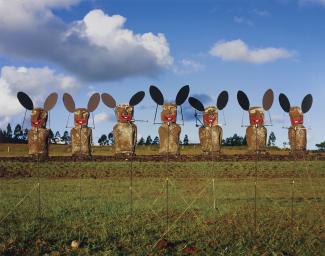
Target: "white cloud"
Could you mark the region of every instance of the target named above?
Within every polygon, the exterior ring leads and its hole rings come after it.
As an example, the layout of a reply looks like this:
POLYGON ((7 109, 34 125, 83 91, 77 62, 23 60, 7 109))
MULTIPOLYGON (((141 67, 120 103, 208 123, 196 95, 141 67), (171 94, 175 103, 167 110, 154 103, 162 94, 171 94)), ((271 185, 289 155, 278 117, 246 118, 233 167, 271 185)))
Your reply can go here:
POLYGON ((9 0, 0 0, 0 22, 1 26, 9 27, 14 28, 24 28, 36 25, 41 22, 45 22, 49 21, 54 18, 55 18, 53 14, 49 9, 62 8, 67 8, 81 1, 79 0, 9 0))
POLYGON ((85 80, 96 81, 112 80, 137 75, 146 75, 151 76, 156 74, 162 69, 169 67, 173 62, 167 40, 162 33, 154 34, 150 32, 141 34, 137 34, 125 27, 126 18, 119 15, 107 15, 101 10, 92 10, 81 20, 67 24, 51 11, 56 8, 68 8, 80 0, 28 0, 24 1, 18 0, 7 1, 0 0, 0 51, 5 55, 52 62, 79 76, 85 80))
POLYGON ((163 67, 171 65, 173 61, 169 54, 169 49, 167 41, 164 35, 159 33, 157 36, 151 33, 135 34, 130 30, 123 28, 126 21, 125 17, 118 15, 108 16, 101 10, 97 9, 89 12, 82 21, 77 22, 67 33, 68 34, 77 32, 81 37, 85 37, 93 44, 105 48, 109 51, 113 52, 123 58, 128 57, 124 55, 132 55, 135 50, 139 47, 145 49, 152 54, 152 55, 156 60, 157 64, 163 67))
POLYGON ((254 26, 253 20, 252 22, 250 19, 243 17, 235 16, 234 18, 234 22, 238 24, 245 24, 249 26, 254 26))
POLYGON ((18 91, 24 91, 29 95, 36 106, 42 106, 45 98, 51 92, 59 90, 74 89, 78 84, 76 80, 71 77, 57 74, 51 69, 47 67, 39 68, 31 68, 21 67, 5 66, 1 68, 0 79, 0 120, 0 125, 7 124, 11 117, 12 117, 23 112, 23 108, 18 101, 16 95, 18 91))
POLYGON ((257 15, 258 16, 262 17, 266 17, 270 16, 270 13, 269 12, 265 10, 253 9, 253 13, 257 15))
POLYGON ((204 65, 194 60, 188 59, 183 59, 174 65, 173 69, 174 73, 179 74, 187 74, 201 71, 202 70, 205 68, 204 65))
POLYGON ((301 5, 312 4, 321 5, 325 7, 325 0, 299 0, 299 4, 301 5))
POLYGON ((283 48, 275 48, 271 47, 263 48, 256 48, 250 49, 242 40, 238 39, 237 40, 227 41, 220 41, 215 44, 212 48, 209 53, 213 56, 218 57, 225 61, 238 61, 261 64, 262 63, 271 62, 280 59, 286 59, 294 57, 294 53, 283 48))
POLYGON ((105 112, 101 112, 101 113, 96 114, 94 117, 95 124, 97 124, 105 121, 112 120, 111 116, 109 115, 105 112))

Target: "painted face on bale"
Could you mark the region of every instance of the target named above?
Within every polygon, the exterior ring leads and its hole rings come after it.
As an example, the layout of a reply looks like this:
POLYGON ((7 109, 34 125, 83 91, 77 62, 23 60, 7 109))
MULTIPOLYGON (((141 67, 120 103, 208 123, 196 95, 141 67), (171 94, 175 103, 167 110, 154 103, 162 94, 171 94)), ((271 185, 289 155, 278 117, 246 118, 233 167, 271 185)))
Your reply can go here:
POLYGON ((121 105, 117 105, 115 109, 116 119, 117 117, 118 122, 128 122, 132 121, 133 117, 134 111, 133 107, 128 104, 123 104, 121 105))
POLYGON ((251 107, 249 110, 250 125, 260 125, 260 126, 264 125, 264 109, 260 107, 251 107))
POLYGON ((289 113, 291 123, 293 126, 296 125, 303 124, 303 113, 300 107, 291 107, 289 113))
POLYGON ((203 119, 205 127, 206 126, 217 125, 218 123, 218 115, 217 108, 213 106, 205 108, 203 115, 203 119))
POLYGON ((162 107, 163 109, 161 113, 161 118, 162 122, 167 123, 169 122, 174 123, 176 122, 177 114, 177 105, 175 104, 164 104, 162 107))
POLYGON ((84 108, 79 108, 74 111, 74 123, 75 127, 84 127, 88 126, 89 114, 89 112, 84 108))
POLYGON ((46 127, 47 117, 47 111, 41 108, 36 108, 31 111, 31 126, 35 128, 44 128, 46 127))

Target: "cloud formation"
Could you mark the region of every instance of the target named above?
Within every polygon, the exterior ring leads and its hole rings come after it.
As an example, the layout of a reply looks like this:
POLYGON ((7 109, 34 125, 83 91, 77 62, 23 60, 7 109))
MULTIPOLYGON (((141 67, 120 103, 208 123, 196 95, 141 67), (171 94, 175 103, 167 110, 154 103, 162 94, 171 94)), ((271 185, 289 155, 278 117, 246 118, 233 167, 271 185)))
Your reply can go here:
POLYGON ((270 62, 281 59, 288 59, 293 57, 294 53, 283 48, 275 48, 271 47, 263 48, 254 48, 250 49, 246 44, 246 43, 239 39, 235 40, 229 41, 220 41, 215 44, 211 49, 209 53, 213 56, 220 58, 225 61, 236 61, 252 63, 260 64, 263 63, 270 62))
POLYGON ((184 74, 188 74, 198 72, 204 69, 205 67, 204 65, 194 60, 190 59, 183 59, 174 65, 173 69, 174 73, 184 75, 184 74))
POLYGON ((52 12, 53 9, 68 8, 80 1, 76 0, 28 0, 24 1, 16 0, 8 1, 0 0, 0 54, 35 60, 49 61, 58 65, 86 81, 101 81, 118 79, 130 76, 141 75, 151 76, 168 67, 173 63, 173 59, 170 55, 169 45, 164 35, 160 33, 156 35, 150 32, 141 34, 136 34, 125 27, 126 18, 119 15, 109 16, 101 10, 92 10, 81 20, 66 24, 52 12))
POLYGON ((74 78, 55 73, 53 70, 47 67, 41 68, 31 68, 21 67, 5 66, 1 68, 0 79, 0 121, 0 126, 6 125, 12 117, 23 112, 24 108, 20 104, 17 99, 16 95, 18 91, 24 91, 30 96, 36 106, 43 106, 44 100, 52 91, 72 89, 75 89, 79 83, 74 78), (51 91, 48 91, 50 87, 51 91))
POLYGON ((105 121, 112 120, 112 117, 105 112, 100 112, 102 113, 99 113, 94 116, 94 120, 95 124, 97 124, 105 121))
POLYGON ((233 20, 234 20, 235 23, 240 24, 245 24, 249 26, 254 26, 254 22, 251 20, 247 18, 239 16, 234 16, 233 20))
POLYGON ((299 0, 299 4, 304 5, 309 4, 313 4, 320 5, 325 7, 325 0, 299 0))

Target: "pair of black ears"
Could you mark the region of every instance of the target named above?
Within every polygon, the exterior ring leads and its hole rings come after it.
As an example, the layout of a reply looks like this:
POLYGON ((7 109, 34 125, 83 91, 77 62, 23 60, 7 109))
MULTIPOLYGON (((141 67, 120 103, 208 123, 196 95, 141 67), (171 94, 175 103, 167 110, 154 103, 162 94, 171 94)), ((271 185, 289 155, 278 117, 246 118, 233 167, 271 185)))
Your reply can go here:
MULTIPOLYGON (((312 105, 313 101, 313 98, 311 94, 309 94, 305 96, 301 104, 301 109, 303 113, 307 113, 310 109, 312 105)), ((279 96, 279 102, 282 108, 285 112, 289 112, 291 106, 289 101, 286 95, 282 93, 279 96)))
MULTIPOLYGON (((31 99, 26 93, 22 92, 18 92, 17 95, 17 97, 20 103, 24 108, 28 110, 32 110, 34 109, 34 105, 32 100, 31 99)), ((51 93, 46 99, 44 103, 43 109, 46 111, 50 111, 56 104, 57 103, 58 95, 57 93, 51 93)))
MULTIPOLYGON (((67 93, 64 93, 63 97, 63 101, 64 105, 68 111, 72 113, 76 110, 75 103, 71 95, 67 93)), ((98 93, 94 93, 90 98, 88 102, 87 109, 88 112, 92 112, 98 107, 100 100, 100 94, 98 93)))
MULTIPOLYGON (((163 95, 159 89, 156 86, 152 85, 151 85, 149 89, 150 95, 154 102, 159 105, 163 105, 164 103, 164 99, 163 95)), ((176 96, 175 102, 177 106, 179 106, 183 104, 186 100, 188 97, 190 89, 188 84, 187 86, 183 86, 178 92, 176 96)))
MULTIPOLYGON (((217 105, 218 110, 223 110, 227 104, 228 102, 229 96, 227 91, 222 91, 219 95, 218 97, 216 107, 217 105)), ((192 97, 190 97, 188 101, 189 101, 190 105, 194 108, 199 111, 203 111, 205 110, 204 106, 201 101, 196 98, 192 97)))
MULTIPOLYGON (((133 107, 140 103, 142 101, 145 96, 145 92, 144 91, 140 91, 133 95, 129 101, 129 105, 133 107)), ((116 102, 114 98, 109 94, 105 93, 104 92, 101 96, 102 100, 107 107, 111 108, 115 108, 116 106, 116 102)))
MULTIPOLYGON (((272 89, 268 89, 265 93, 262 100, 263 108, 266 112, 267 111, 272 107, 274 99, 274 94, 272 89)), ((248 98, 246 94, 242 91, 240 89, 237 93, 237 99, 239 104, 243 110, 248 111, 250 107, 250 103, 248 98)))

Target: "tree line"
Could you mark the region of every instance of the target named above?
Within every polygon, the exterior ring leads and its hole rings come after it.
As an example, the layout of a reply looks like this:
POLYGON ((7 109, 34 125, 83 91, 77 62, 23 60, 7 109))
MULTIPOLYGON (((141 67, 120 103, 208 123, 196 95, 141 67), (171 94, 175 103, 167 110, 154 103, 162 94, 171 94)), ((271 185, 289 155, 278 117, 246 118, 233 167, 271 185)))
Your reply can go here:
MULTIPOLYGON (((0 128, 0 143, 27 143, 29 128, 22 129, 21 125, 17 124, 13 130, 9 122, 5 130, 0 128)), ((51 129, 49 136, 50 140, 50 143, 57 144, 71 144, 71 139, 70 135, 68 131, 64 131, 62 137, 59 131, 55 131, 55 135, 51 129)), ((240 136, 235 133, 234 135, 226 138, 222 140, 222 146, 247 146, 246 136, 240 136)), ((114 145, 114 140, 113 131, 107 134, 109 135, 102 134, 98 140, 98 144, 102 146, 107 145, 114 145)), ((149 134, 145 140, 143 136, 137 141, 137 145, 159 145, 160 141, 157 135, 153 140, 149 134)), ((271 147, 275 147, 276 137, 273 131, 268 136, 267 146, 271 147)), ((325 152, 325 140, 315 145, 318 149, 318 151, 325 152)), ((184 140, 180 140, 180 144, 187 145, 191 144, 189 138, 186 133, 183 139, 184 140)), ((285 148, 289 143, 285 142, 283 144, 285 148)))
MULTIPOLYGON (((13 130, 11 125, 9 122, 5 130, 0 128, 0 143, 27 143, 29 130, 28 128, 22 129, 21 125, 17 124, 13 130)), ((49 140, 50 138, 50 143, 55 144, 70 144, 71 142, 71 138, 68 131, 64 131, 63 135, 61 136, 59 131, 58 131, 54 134, 52 130, 50 128, 49 140)))
MULTIPOLYGON (((225 146, 245 146, 247 145, 246 136, 243 137, 236 134, 233 134, 235 135, 229 137, 222 140, 222 145, 225 146)), ((137 141, 137 145, 159 145, 160 141, 158 136, 154 137, 154 140, 149 134, 146 138, 142 137, 137 141)), ((108 145, 113 145, 114 143, 114 137, 112 132, 111 131, 108 135, 102 134, 98 140, 98 144, 101 146, 108 145)), ((271 147, 271 146, 275 146, 275 143, 276 139, 275 135, 272 131, 269 136, 267 145, 271 147)), ((183 140, 180 140, 179 144, 184 145, 188 145, 191 143, 187 134, 185 134, 183 140)))

